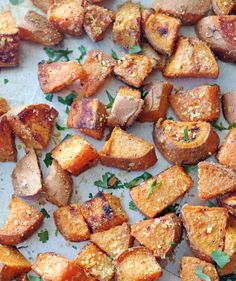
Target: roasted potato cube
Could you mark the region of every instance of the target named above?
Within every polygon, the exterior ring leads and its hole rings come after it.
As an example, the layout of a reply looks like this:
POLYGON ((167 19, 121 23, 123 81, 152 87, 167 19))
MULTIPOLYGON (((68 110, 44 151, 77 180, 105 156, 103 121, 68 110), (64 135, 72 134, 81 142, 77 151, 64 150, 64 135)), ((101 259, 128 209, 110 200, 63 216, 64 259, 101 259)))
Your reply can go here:
POLYGON ((0 43, 1 41, 0 49, 0 67, 10 67, 15 66, 19 64, 19 46, 20 44, 19 31, 11 14, 11 12, 8 11, 0 13, 0 43))
POLYGON ((52 156, 58 163, 61 167, 76 176, 82 172, 95 165, 98 159, 98 155, 95 149, 88 142, 78 135, 74 135, 58 144, 52 151, 52 156))
POLYGON ((225 139, 222 145, 217 154, 217 158, 220 164, 224 165, 229 168, 236 172, 236 128, 234 128, 230 130, 225 139))
POLYGON ((34 5, 45 13, 47 13, 47 12, 49 8, 54 2, 54 0, 31 0, 34 5))
POLYGON ((11 202, 9 206, 10 210, 10 214, 8 219, 5 223, 0 229, 0 243, 6 245, 12 246, 20 243, 24 241, 32 235, 41 225, 43 221, 44 217, 42 213, 32 207, 28 204, 13 196, 11 202))
POLYGON ((150 44, 146 43, 142 43, 141 46, 141 50, 140 55, 146 56, 150 58, 152 61, 152 65, 153 69, 159 70, 163 70, 165 63, 164 58, 165 57, 159 54, 152 48, 150 44))
POLYGON ((175 41, 176 41, 181 24, 180 20, 177 19, 173 17, 163 14, 157 12, 157 13, 150 15, 146 21, 143 26, 143 29, 145 36, 154 49, 162 54, 171 55, 172 52, 174 47, 175 41))
POLYGON ((224 245, 224 238, 225 238, 228 215, 227 210, 223 208, 213 207, 212 208, 203 206, 193 206, 185 204, 182 209, 182 220, 184 224, 187 234, 188 239, 192 250, 194 252, 195 256, 208 262, 212 262, 211 253, 216 250, 223 251, 224 245))
POLYGON ((66 62, 44 63, 40 63, 38 66, 38 77, 40 86, 42 90, 45 94, 48 93, 52 93, 57 92, 65 88, 69 85, 73 83, 75 81, 79 79, 81 80, 86 79, 87 75, 85 71, 80 64, 76 61, 70 61, 66 62))
POLYGON ((137 88, 141 87, 145 79, 150 73, 152 71, 153 67, 152 59, 149 57, 141 55, 133 54, 129 54, 122 57, 114 68, 113 71, 115 76, 120 80, 129 85, 137 88))
POLYGON ((26 259, 15 247, 5 246, 0 244, 0 265, 1 263, 0 270, 0 280, 5 281, 11 281, 23 273, 25 273, 31 270, 31 266, 29 262, 26 259))
POLYGON ((56 205, 59 207, 63 206, 68 205, 69 202, 73 191, 73 181, 71 175, 59 165, 57 161, 53 160, 52 165, 51 164, 49 173, 44 183, 44 189, 46 193, 46 196, 47 200, 56 205))
POLYGON ((7 118, 4 116, 0 117, 0 162, 9 162, 7 161, 16 162, 17 160, 17 151, 15 145, 15 138, 8 121, 7 122, 7 118))
POLYGON ((135 238, 139 243, 147 248, 152 252, 154 256, 163 259, 173 251, 177 244, 181 241, 182 233, 182 224, 180 218, 173 213, 171 213, 162 217, 138 222, 131 226, 131 235, 135 237, 135 238))
POLYGON ((196 28, 197 34, 200 39, 206 42, 213 52, 222 60, 231 62, 236 63, 236 43, 235 39, 236 27, 236 15, 232 15, 230 16, 209 16, 202 19, 197 23, 196 28))
POLYGON ((82 35, 83 31, 83 27, 85 10, 83 6, 83 0, 57 0, 50 6, 47 13, 48 15, 48 19, 56 28, 64 33, 69 34, 73 36, 78 36, 82 35))
POLYGON ((146 8, 142 6, 141 7, 141 27, 142 29, 144 25, 147 20, 150 16, 150 15, 155 14, 155 10, 152 8, 146 8))
POLYGON ((157 159, 154 146, 143 139, 130 134, 122 130, 118 127, 114 128, 110 137, 108 141, 104 144, 103 148, 99 151, 100 160, 103 165, 110 166, 126 170, 134 171, 135 170, 144 170, 154 165, 157 161, 157 159))
POLYGON ((181 280, 184 281, 200 281, 203 279, 200 279, 196 272, 197 269, 201 268, 203 273, 209 277, 211 281, 219 281, 219 279, 218 274, 214 265, 206 262, 194 257, 188 257, 184 256, 181 261, 181 280))
POLYGON ((229 193, 224 195, 217 198, 217 202, 219 206, 226 208, 229 212, 230 213, 235 216, 236 216, 236 192, 232 192, 234 193, 229 193))
POLYGON ((155 83, 150 83, 144 86, 143 90, 147 92, 147 94, 144 99, 144 105, 141 113, 138 117, 139 122, 153 122, 157 121, 161 118, 165 119, 169 103, 168 101, 168 97, 171 92, 173 88, 172 84, 171 84, 167 82, 159 82, 155 83))
POLYGON ((90 240, 94 243, 110 257, 113 258, 117 257, 119 254, 131 247, 133 243, 133 239, 130 233, 130 228, 128 224, 126 223, 121 224, 123 225, 119 225, 109 229, 109 230, 104 231, 95 233, 90 235, 90 240))
POLYGON ((54 220, 56 225, 58 229, 65 239, 74 242, 80 242, 89 239, 90 233, 88 226, 83 217, 80 208, 81 207, 77 204, 73 204, 71 205, 65 206, 58 209, 54 212, 54 220))
POLYGON ((130 194, 133 200, 135 205, 145 216, 149 218, 153 218, 160 213, 174 202, 192 187, 193 182, 190 176, 186 174, 183 168, 179 166, 173 166, 156 176, 131 189, 130 194))
POLYGON ((215 14, 220 15, 227 15, 231 13, 236 6, 236 4, 234 0, 212 0, 212 4, 215 14))
POLYGON ((228 92, 230 93, 225 93, 222 97, 222 108, 224 116, 228 123, 232 123, 236 122, 236 92, 228 92))
POLYGON ((93 40, 91 41, 97 42, 103 39, 105 35, 105 33, 111 23, 113 22, 114 18, 114 14, 112 11, 100 6, 96 5, 89 5, 85 7, 85 9, 84 28, 89 37, 93 40))
POLYGON ((14 108, 7 113, 7 117, 10 125, 12 129, 16 136, 20 138, 28 148, 33 148, 37 150, 43 149, 47 147, 49 143, 51 135, 53 129, 54 121, 58 115, 58 112, 54 108, 49 106, 46 104, 33 104, 35 105, 22 106, 14 108))
POLYGON ((98 280, 103 281, 111 281, 114 275, 114 267, 110 258, 95 245, 91 243, 84 247, 75 260, 75 263, 82 267, 86 273, 87 273, 94 277, 98 280))
POLYGON ((112 70, 116 63, 114 59, 110 56, 98 50, 92 50, 88 52, 88 54, 87 58, 83 65, 84 70, 87 72, 87 78, 83 79, 81 82, 79 89, 82 96, 87 97, 94 95, 98 90, 104 83, 107 77, 111 74, 112 70))
POLYGON ((9 107, 7 102, 4 98, 0 97, 0 116, 1 116, 6 113, 7 113, 10 108, 9 107))
POLYGON ((180 37, 180 39, 178 40, 176 49, 164 69, 163 75, 168 78, 185 78, 189 77, 198 78, 217 78, 219 74, 219 69, 218 64, 215 58, 210 49, 205 42, 202 41, 195 37, 183 38, 185 37, 180 37))
POLYGON ((227 169, 225 166, 211 162, 205 162, 207 161, 203 162, 198 163, 198 178, 199 176, 198 185, 198 194, 200 198, 206 200, 224 194, 228 192, 236 191, 236 173, 234 173, 231 169, 227 169))
POLYGON ((128 49, 137 45, 139 45, 140 41, 141 31, 141 7, 139 3, 133 3, 129 1, 121 5, 118 9, 116 13, 115 20, 113 27, 114 39, 115 42, 120 45, 124 48, 128 49))
POLYGON ((160 124, 158 122, 154 128, 153 134, 154 140, 157 147, 162 154, 167 160, 172 162, 176 164, 186 164, 191 165, 196 164, 202 160, 204 160, 216 152, 218 148, 219 142, 219 138, 217 134, 209 123, 205 122, 183 122, 168 120, 166 120, 160 124))
POLYGON ((159 279, 162 275, 162 270, 160 266, 157 262, 155 258, 147 248, 143 247, 135 247, 126 250, 117 257, 115 261, 116 273, 115 272, 116 280, 135 281, 139 281, 143 280, 152 281, 159 279))
POLYGON ((107 113, 104 104, 97 99, 91 99, 85 98, 81 100, 77 99, 72 103, 70 111, 68 115, 67 124, 69 128, 79 129, 79 131, 89 136, 99 140, 103 138, 106 121, 107 117, 107 113))
POLYGON ((141 97, 141 92, 138 90, 127 87, 120 87, 120 88, 116 96, 109 116, 107 122, 108 125, 114 127, 116 126, 127 127, 131 126, 134 123, 138 116, 141 112, 144 101, 141 97))
POLYGON ((21 39, 31 41, 47 46, 53 46, 59 44, 63 39, 63 35, 59 32, 57 30, 52 23, 51 23, 43 16, 33 11, 28 11, 23 20, 20 24, 19 27, 19 34, 21 39))
POLYGON ((14 189, 14 194, 17 196, 21 196, 25 197, 29 196, 33 196, 37 194, 42 191, 43 187, 42 182, 42 177, 40 168, 37 156, 34 150, 30 149, 26 154, 20 161, 18 161, 12 173, 12 181, 14 189))
POLYGON ((128 217, 126 213, 123 209, 119 198, 113 195, 100 192, 98 192, 97 195, 90 200, 85 202, 81 206, 81 211, 83 216, 89 225, 93 232, 99 232, 104 231, 128 221, 128 217))

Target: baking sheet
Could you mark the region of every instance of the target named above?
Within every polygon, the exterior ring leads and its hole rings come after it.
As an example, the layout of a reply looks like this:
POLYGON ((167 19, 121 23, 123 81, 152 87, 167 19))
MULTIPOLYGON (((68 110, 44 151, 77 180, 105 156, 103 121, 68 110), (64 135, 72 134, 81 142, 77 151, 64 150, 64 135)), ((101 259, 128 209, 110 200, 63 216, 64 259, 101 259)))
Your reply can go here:
MULTIPOLYGON (((0 70, 0 95, 6 98, 12 106, 34 103, 47 103, 57 109, 60 114, 57 121, 61 126, 66 126, 67 113, 65 113, 66 107, 57 101, 56 95, 51 103, 47 101, 39 86, 37 75, 37 65, 40 60, 47 59, 43 46, 28 42, 21 42, 21 63, 19 67, 0 70), (4 85, 4 79, 9 79, 8 83, 4 85)), ((37 209, 45 208, 50 215, 50 218, 45 218, 43 225, 32 237, 23 243, 18 245, 18 247, 26 247, 19 250, 32 262, 36 259, 37 253, 42 252, 54 251, 67 257, 72 259, 76 257, 80 250, 86 243, 72 243, 67 241, 59 234, 55 235, 56 228, 53 219, 53 211, 57 208, 51 204, 39 205, 39 202, 30 202, 37 209), (49 240, 45 243, 40 242, 37 233, 41 230, 47 229, 49 233, 49 240)), ((118 178, 124 181, 128 181, 141 174, 141 172, 128 172, 99 165, 74 178, 74 191, 72 202, 76 202, 81 203, 89 199, 89 193, 96 194, 99 189, 92 183, 100 178, 105 172, 109 171, 116 174, 118 178)), ((194 87, 205 83, 212 84, 219 84, 223 93, 229 91, 236 89, 235 68, 234 64, 227 64, 219 61, 220 69, 220 74, 218 80, 208 79, 179 79, 169 80, 176 86, 182 86, 186 89, 190 89, 194 87)), ((86 35, 80 38, 67 36, 59 48, 68 48, 73 51, 71 59, 78 57, 80 53, 78 48, 81 44, 85 46, 87 51, 94 48, 99 49, 110 54, 112 49, 116 51, 120 58, 125 51, 113 43, 111 29, 104 40, 94 45, 86 35)), ((11 178, 11 174, 15 164, 13 163, 0 163, 0 225, 2 225, 8 216, 8 205, 13 192, 11 178)), ((181 256, 186 255, 192 255, 185 238, 176 249, 173 255, 160 262, 165 271, 161 281, 173 281, 180 280, 179 275, 179 264, 181 256)), ((29 9, 38 10, 27 0, 17 6, 11 6, 8 0, 0 0, 0 9, 11 9, 18 22, 29 9)), ((124 208, 128 212, 131 224, 144 218, 139 212, 129 210, 129 203, 131 199, 127 190, 112 190, 113 194, 117 195, 121 198, 124 208)), ((136 122, 128 131, 153 143, 152 134, 153 123, 140 123, 136 122)), ((106 82, 95 96, 107 104, 106 89, 114 96, 119 87, 122 83, 111 77, 106 82)), ((69 133, 80 134, 72 130, 67 130, 63 132, 55 130, 52 141, 47 151, 43 151, 40 161, 44 176, 47 176, 48 170, 43 162, 45 154, 51 150, 59 140, 69 133)), ((183 198, 179 201, 180 207, 187 202, 191 204, 206 204, 198 199, 196 193, 196 182, 197 178, 196 173, 191 173, 195 182, 194 188, 183 198)), ((161 155, 157 150, 158 163, 147 171, 154 175, 171 166, 161 155)), ((101 4, 116 11, 118 5, 124 1, 107 0, 101 4)), ((164 80, 160 72, 155 72, 146 80, 155 82, 164 80)), ((99 150, 103 145, 104 141, 97 141, 89 137, 82 135, 99 150)), ((181 29, 180 33, 185 35, 189 34, 194 35, 194 29, 191 27, 185 27, 181 29)), ((24 154, 24 149, 22 144, 17 139, 18 155, 19 160, 24 154)), ((142 5, 148 7, 152 1, 148 0, 141 0, 142 5)), ((177 118, 170 108, 167 116, 177 118)), ((226 133, 221 132, 220 135, 221 141, 226 133)), ((60 95, 67 94, 71 91, 66 90, 60 95)), ((222 123, 227 125, 221 114, 222 123)))

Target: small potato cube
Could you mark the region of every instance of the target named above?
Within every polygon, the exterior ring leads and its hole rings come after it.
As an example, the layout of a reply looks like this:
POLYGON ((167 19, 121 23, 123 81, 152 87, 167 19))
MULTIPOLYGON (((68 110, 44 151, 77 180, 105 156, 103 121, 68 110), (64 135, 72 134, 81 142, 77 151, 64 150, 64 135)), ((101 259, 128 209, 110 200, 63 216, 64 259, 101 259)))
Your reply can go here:
POLYGON ((93 40, 91 41, 97 42, 103 39, 105 35, 105 31, 108 29, 109 25, 113 22, 114 18, 114 14, 112 11, 100 6, 96 5, 87 5, 85 9, 84 28, 89 37, 93 40))
POLYGON ((92 232, 99 232, 104 231, 128 221, 128 217, 126 213, 123 209, 119 198, 113 195, 99 192, 96 196, 82 204, 81 207, 82 214, 92 230, 92 232))
POLYGON ((61 167, 71 173, 75 176, 79 175, 82 172, 95 165, 98 159, 98 155, 95 149, 88 142, 78 135, 75 135, 63 141, 55 147, 52 151, 52 156, 58 163, 61 167))
POLYGON ((2 114, 8 113, 6 112, 10 109, 7 102, 4 98, 0 97, 0 116, 4 115, 2 114))
POLYGON ((229 15, 233 10, 236 6, 236 4, 234 0, 212 0, 212 4, 214 13, 218 15, 229 15))
POLYGON ((157 120, 161 118, 165 119, 169 103, 168 98, 173 88, 172 84, 171 84, 167 82, 160 82, 156 83, 152 83, 148 84, 143 87, 143 90, 147 92, 147 94, 144 99, 144 105, 141 113, 138 117, 139 122, 154 122, 159 121, 157 120))
POLYGON ((15 247, 5 246, 0 244, 0 265, 1 263, 0 270, 0 280, 5 281, 11 281, 23 273, 27 273, 31 270, 31 266, 29 262, 26 259, 15 247))
POLYGON ((177 41, 177 46, 175 51, 169 60, 168 64, 165 66, 164 70, 163 75, 168 78, 185 78, 189 77, 198 78, 217 78, 219 74, 219 69, 218 64, 213 54, 210 49, 206 43, 195 37, 191 37, 187 38, 181 36, 178 42, 177 41))
POLYGON ((90 235, 90 240, 94 243, 110 257, 114 258, 124 251, 131 247, 133 243, 133 239, 130 233, 130 228, 128 224, 126 223, 121 224, 123 225, 116 226, 105 231, 95 233, 90 235))
POLYGON ((118 92, 115 98, 108 120, 107 124, 110 126, 115 127, 115 126, 128 127, 132 125, 134 123, 138 116, 141 112, 143 105, 144 102, 141 97, 141 92, 138 90, 127 87, 121 87, 118 92))
POLYGON ((11 12, 8 11, 0 13, 0 43, 1 41, 0 48, 0 67, 10 67, 15 66, 19 64, 19 46, 20 44, 19 31, 11 14, 11 12))
POLYGON ((178 33, 181 25, 181 21, 173 17, 164 14, 158 13, 156 13, 149 16, 143 26, 143 28, 145 36, 154 49, 163 54, 170 55, 172 53, 176 39, 177 39, 178 33))
POLYGON ((89 136, 99 140, 103 138, 107 115, 106 109, 103 103, 102 103, 97 99, 85 98, 81 100, 77 99, 72 103, 70 111, 68 117, 67 124, 69 128, 79 129, 79 131, 89 136))
POLYGON ((179 91, 173 94, 169 97, 170 103, 178 117, 182 121, 203 121, 212 122, 217 120, 220 116, 220 95, 221 97, 220 89, 218 85, 204 85, 195 88, 191 90, 185 91, 186 92, 179 91))
POLYGON ((162 270, 160 266, 157 262, 155 258, 147 248, 143 247, 134 247, 127 250, 120 254, 115 261, 116 272, 115 274, 116 280, 135 281, 147 280, 148 281, 154 281, 158 279, 162 276, 162 270))
POLYGON ((224 245, 224 241, 226 233, 226 229, 228 217, 228 213, 226 209, 223 208, 213 207, 212 208, 203 206, 193 206, 185 204, 182 209, 182 220, 187 233, 188 241, 189 239, 190 246, 195 255, 195 256, 208 262, 212 262, 213 261, 211 256, 212 252, 216 250, 223 251, 224 245))
POLYGON ((45 13, 47 13, 47 12, 49 8, 54 2, 54 0, 31 0, 34 5, 45 13))
POLYGON ((105 281, 111 281, 114 275, 114 267, 111 259, 95 245, 91 243, 84 247, 75 260, 75 263, 82 267, 83 268, 85 272, 96 278, 96 280, 105 281))
POLYGON ((38 77, 41 89, 45 94, 57 92, 65 88, 69 85, 73 83, 75 81, 79 79, 81 80, 86 79, 87 75, 85 71, 80 64, 76 61, 69 61, 67 62, 44 63, 40 63, 38 66, 38 77))
POLYGON ((225 194, 221 196, 218 197, 217 200, 218 205, 225 208, 229 211, 229 213, 235 216, 236 216, 236 192, 232 192, 232 193, 225 194))
POLYGON ((48 15, 48 19, 56 28, 64 33, 74 36, 78 36, 82 35, 83 31, 84 16, 85 10, 83 6, 83 0, 58 0, 60 1, 55 1, 49 8, 47 13, 48 15))
POLYGON ((188 257, 184 256, 181 261, 181 276, 182 276, 181 280, 184 281, 201 281, 201 279, 199 277, 196 272, 197 269, 201 268, 203 273, 209 277, 211 281, 219 281, 219 279, 218 274, 214 265, 206 262, 194 257, 188 257))
POLYGON ((225 93, 222 97, 222 108, 224 116, 224 117, 227 121, 227 122, 231 124, 232 123, 236 122, 236 90, 235 92, 231 92, 225 93))
POLYGON ((54 220, 56 225, 58 229, 65 239, 74 242, 80 242, 89 239, 90 233, 88 226, 83 217, 80 208, 81 207, 77 204, 73 204, 68 206, 62 207, 58 209, 54 212, 54 220))
POLYGON ((152 60, 150 57, 134 54, 128 54, 121 58, 122 59, 118 61, 117 67, 116 65, 113 70, 115 76, 120 80, 129 85, 137 88, 141 87, 145 79, 151 72, 153 68, 153 65, 152 60))
POLYGON ((111 73, 113 69, 113 68, 116 64, 115 60, 110 56, 98 50, 92 50, 88 52, 88 54, 87 58, 83 65, 84 70, 87 72, 87 78, 86 78, 82 80, 79 88, 80 92, 83 97, 88 97, 93 95, 97 93, 98 89, 103 85, 106 79, 111 73))
POLYGON ((163 56, 159 54, 152 48, 150 44, 146 43, 142 43, 141 46, 141 50, 140 55, 146 56, 151 58, 152 62, 152 65, 153 69, 159 70, 163 70, 165 63, 165 61, 164 56, 163 56))
POLYGON ((147 248, 152 252, 155 257, 165 259, 167 255, 169 255, 173 251, 177 244, 181 241, 182 233, 182 224, 180 218, 173 213, 171 213, 161 217, 157 218, 138 222, 131 226, 131 233, 139 243, 147 248))
POLYGON ((121 5, 118 9, 116 13, 115 21, 113 26, 114 40, 117 44, 121 45, 124 48, 128 49, 137 45, 139 45, 140 41, 141 31, 141 7, 139 3, 133 3, 129 1, 121 5))

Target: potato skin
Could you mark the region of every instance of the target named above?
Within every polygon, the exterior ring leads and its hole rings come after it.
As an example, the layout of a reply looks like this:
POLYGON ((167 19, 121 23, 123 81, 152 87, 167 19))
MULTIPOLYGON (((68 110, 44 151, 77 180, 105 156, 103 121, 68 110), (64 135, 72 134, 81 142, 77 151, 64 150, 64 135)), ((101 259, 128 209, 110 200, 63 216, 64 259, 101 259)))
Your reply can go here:
POLYGON ((218 197, 217 199, 217 203, 219 206, 224 208, 228 210, 232 215, 236 216, 236 192, 231 192, 233 193, 228 193, 218 197))
POLYGON ((54 2, 54 0, 31 0, 34 5, 45 13, 47 13, 47 12, 49 8, 54 2))
POLYGON ((227 15, 231 13, 232 11, 236 6, 236 4, 234 0, 212 0, 212 4, 214 13, 218 15, 227 15))
POLYGON ((0 116, 1 116, 6 113, 7 113, 7 112, 10 108, 7 102, 4 98, 0 97, 0 116))
POLYGON ((236 92, 228 92, 230 93, 225 93, 222 97, 222 108, 224 116, 228 123, 232 123, 236 122, 236 92))
POLYGON ((200 39, 206 42, 212 50, 220 59, 234 63, 236 63, 236 43, 234 35, 236 32, 236 15, 231 15, 229 16, 209 16, 202 19, 197 23, 196 27, 196 31, 200 39))

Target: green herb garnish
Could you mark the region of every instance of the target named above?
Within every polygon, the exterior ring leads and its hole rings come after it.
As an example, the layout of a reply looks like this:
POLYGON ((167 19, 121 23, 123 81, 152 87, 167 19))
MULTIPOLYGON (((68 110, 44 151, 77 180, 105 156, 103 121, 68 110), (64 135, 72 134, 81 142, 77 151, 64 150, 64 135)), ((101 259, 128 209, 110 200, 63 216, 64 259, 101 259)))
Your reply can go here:
POLYGON ((16 5, 15 6, 20 4, 24 2, 24 0, 9 0, 12 5, 16 5))
POLYGON ((221 269, 227 264, 230 262, 230 259, 228 255, 226 255, 226 253, 220 250, 216 250, 211 253, 211 256, 213 260, 214 260, 220 269, 221 269))
POLYGON ((5 78, 4 80, 4 84, 6 84, 10 81, 9 80, 5 78))
POLYGON ((184 130, 184 140, 185 142, 189 142, 189 138, 188 131, 189 133, 188 128, 187 126, 184 130))
POLYGON ((53 94, 50 94, 46 95, 45 99, 49 101, 50 102, 52 102, 53 98, 53 94))
POLYGON ((89 193, 88 198, 90 199, 94 198, 93 197, 92 193, 89 193))
POLYGON ((72 91, 71 93, 64 98, 63 98, 59 96, 58 99, 59 102, 65 105, 71 106, 72 103, 75 97, 75 95, 72 91))
POLYGON ((115 100, 115 98, 111 96, 111 95, 106 89, 106 92, 109 102, 106 106, 107 109, 113 108, 112 107, 115 100))
POLYGON ((230 124, 228 125, 230 126, 226 127, 221 123, 213 122, 212 124, 212 128, 213 127, 218 130, 220 131, 229 130, 236 127, 236 122, 230 124))
POLYGON ((181 166, 183 167, 186 173, 196 172, 198 168, 197 165, 190 165, 182 164, 181 166))
POLYGON ((49 239, 49 234, 47 230, 42 231, 44 230, 41 231, 38 233, 39 241, 43 242, 41 243, 46 243, 49 239))
POLYGON ((141 48, 139 45, 135 45, 137 46, 130 47, 128 51, 129 54, 136 54, 140 52, 141 52, 142 49, 141 48))
POLYGON ((66 135, 62 140, 62 142, 72 137, 72 135, 70 134, 66 134, 66 135))
POLYGON ((58 237, 59 230, 56 228, 55 232, 55 236, 58 237))
POLYGON ((100 188, 107 189, 119 189, 124 188, 123 184, 121 182, 114 174, 110 172, 106 172, 103 176, 102 174, 102 180, 98 180, 94 182, 94 185, 100 188))
POLYGON ((41 277, 35 276, 30 275, 28 278, 29 278, 29 281, 42 281, 41 277))
POLYGON ((175 243, 177 242, 171 241, 170 240, 169 245, 174 246, 178 243, 175 243))
POLYGON ((151 185, 146 195, 146 199, 148 199, 152 193, 154 191, 155 187, 160 187, 162 184, 162 182, 160 182, 157 184, 156 185, 156 180, 154 180, 151 185))
POLYGON ((48 56, 50 62, 56 62, 62 59, 64 60, 62 61, 68 61, 70 60, 69 55, 70 54, 74 51, 70 50, 68 50, 68 48, 64 50, 63 49, 59 50, 57 50, 50 48, 47 47, 43 49, 45 50, 45 51, 48 56))
POLYGON ((133 211, 137 211, 137 208, 132 200, 131 202, 130 200, 129 205, 129 209, 133 211))
POLYGON ((174 214, 179 215, 179 212, 177 210, 179 206, 179 205, 180 204, 176 203, 172 205, 171 205, 168 207, 162 212, 161 211, 161 216, 163 216, 169 213, 176 213, 174 214))
POLYGON ((28 248, 28 245, 24 245, 26 246, 21 246, 17 247, 18 250, 28 248))
POLYGON ((111 54, 112 58, 118 61, 119 59, 119 58, 116 52, 112 49, 111 50, 111 54))
POLYGON ((43 160, 46 166, 47 167, 51 166, 53 159, 51 155, 51 153, 46 153, 44 160, 43 160))
POLYGON ((66 130, 68 128, 60 126, 57 122, 56 125, 57 130, 62 131, 66 130))
POLYGON ((220 279, 218 280, 223 281, 236 281, 236 273, 232 273, 234 274, 230 274, 225 276, 220 276, 220 279))
POLYGON ((86 48, 82 45, 80 46, 78 47, 80 48, 78 48, 80 52, 80 55, 77 59, 78 62, 82 62, 81 61, 87 53, 86 48))
POLYGON ((145 99, 145 98, 149 92, 148 90, 144 90, 142 87, 140 88, 139 89, 141 93, 141 98, 144 99, 145 99))
POLYGON ((43 208, 39 211, 44 215, 45 218, 50 218, 50 216, 46 210, 47 209, 43 208))
POLYGON ((195 271, 196 274, 201 280, 206 281, 211 281, 210 277, 207 275, 203 273, 203 269, 204 267, 203 266, 199 266, 195 271))
POLYGON ((150 173, 146 172, 143 173, 143 174, 135 178, 129 182, 128 183, 124 183, 124 186, 127 188, 131 188, 137 184, 140 180, 144 180, 144 181, 148 180, 148 179, 153 177, 150 173))
POLYGON ((216 207, 216 206, 213 202, 209 201, 207 203, 208 208, 209 207, 216 207))

